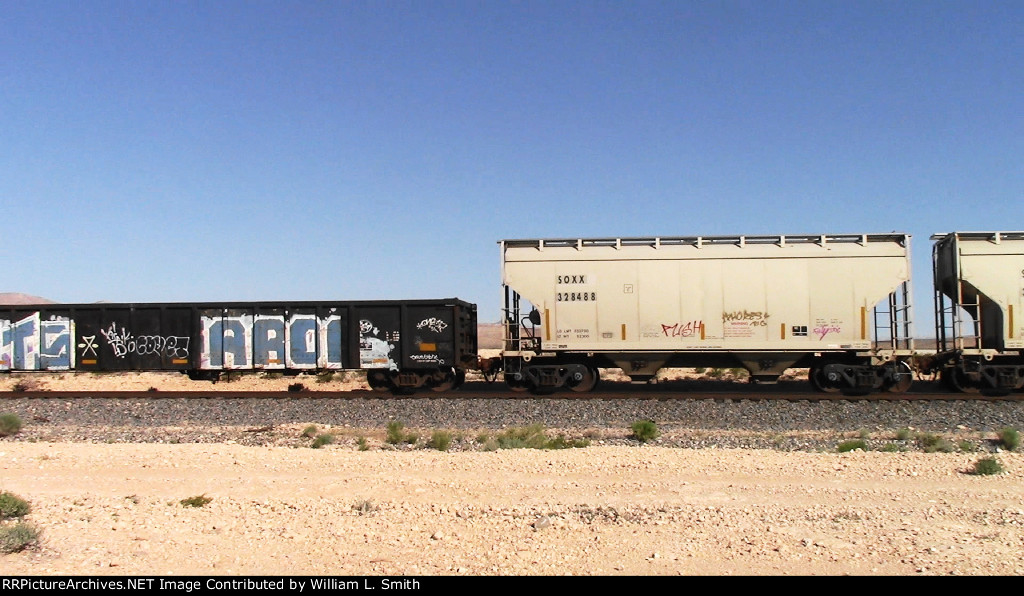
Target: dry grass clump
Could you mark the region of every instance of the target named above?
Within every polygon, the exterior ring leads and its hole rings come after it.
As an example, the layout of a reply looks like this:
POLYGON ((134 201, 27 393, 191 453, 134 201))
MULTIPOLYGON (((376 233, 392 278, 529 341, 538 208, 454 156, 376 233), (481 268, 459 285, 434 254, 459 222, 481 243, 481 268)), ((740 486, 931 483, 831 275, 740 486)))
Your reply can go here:
POLYGON ((1004 470, 999 461, 994 457, 985 457, 976 462, 971 473, 978 475, 992 475, 1001 474, 1004 470))
POLYGON ((16 434, 21 430, 23 425, 21 419, 16 414, 10 413, 5 413, 0 416, 0 436, 8 436, 16 434))
POLYGON ((641 420, 634 422, 631 426, 631 437, 643 443, 649 442, 660 436, 660 432, 654 422, 650 420, 641 420))
POLYGON ((405 443, 415 445, 419 439, 419 434, 412 432, 406 432, 404 423, 397 420, 392 420, 387 426, 385 442, 389 444, 394 445, 405 443))
POLYGON ((31 508, 28 502, 12 493, 3 490, 0 494, 0 553, 7 554, 21 551, 33 545, 37 544, 40 532, 35 527, 21 519, 30 512, 31 508))
POLYGON ((998 442, 1001 447, 1009 451, 1014 451, 1020 446, 1020 438, 1019 433, 1015 428, 1009 427, 1005 427, 998 432, 998 442))
POLYGON ((185 507, 200 508, 210 503, 213 499, 204 495, 201 495, 189 497, 180 501, 180 504, 185 507))
POLYGON ((451 432, 442 430, 438 430, 433 432, 428 442, 429 446, 440 451, 448 451, 451 445, 453 437, 451 432))
POLYGON ((569 439, 562 435, 554 437, 549 437, 545 427, 540 424, 535 424, 525 427, 515 427, 506 429, 492 438, 485 437, 485 451, 493 440, 494 448, 501 449, 516 449, 521 448, 544 449, 556 449, 579 448, 589 446, 590 442, 586 439, 569 439))
POLYGON ((316 436, 310 446, 311 448, 318 449, 326 445, 333 444, 335 439, 333 434, 328 433, 324 433, 316 436))

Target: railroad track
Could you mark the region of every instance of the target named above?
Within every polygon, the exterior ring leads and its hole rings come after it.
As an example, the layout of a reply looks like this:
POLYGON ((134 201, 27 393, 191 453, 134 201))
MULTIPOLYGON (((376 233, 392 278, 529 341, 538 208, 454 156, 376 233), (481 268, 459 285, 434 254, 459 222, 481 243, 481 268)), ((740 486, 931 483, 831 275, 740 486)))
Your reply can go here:
POLYGON ((606 383, 591 392, 581 393, 565 391, 544 395, 512 391, 502 384, 495 384, 471 382, 456 391, 439 392, 422 390, 410 395, 398 395, 368 390, 335 391, 315 390, 263 391, 234 390, 221 388, 183 391, 49 391, 0 392, 0 398, 58 398, 75 399, 96 398, 145 399, 232 398, 291 399, 392 400, 417 400, 446 399, 471 401, 475 399, 553 400, 591 401, 596 400, 698 400, 809 402, 858 401, 1024 401, 1024 391, 1002 396, 987 396, 976 393, 961 393, 946 391, 936 383, 924 384, 905 393, 874 392, 866 395, 851 395, 815 392, 803 383, 781 383, 777 385, 751 385, 731 383, 669 382, 656 385, 634 386, 624 383, 606 383))

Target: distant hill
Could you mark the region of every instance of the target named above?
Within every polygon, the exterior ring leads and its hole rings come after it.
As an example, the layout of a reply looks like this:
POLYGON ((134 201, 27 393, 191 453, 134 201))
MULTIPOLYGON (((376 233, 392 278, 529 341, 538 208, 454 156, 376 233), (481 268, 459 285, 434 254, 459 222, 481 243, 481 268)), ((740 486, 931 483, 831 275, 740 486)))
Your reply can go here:
POLYGON ((56 304, 56 302, 48 299, 22 293, 12 292, 0 292, 0 305, 15 305, 38 304, 56 304))
POLYGON ((503 324, 498 323, 478 323, 478 349, 500 349, 502 346, 502 341, 504 330, 503 324))

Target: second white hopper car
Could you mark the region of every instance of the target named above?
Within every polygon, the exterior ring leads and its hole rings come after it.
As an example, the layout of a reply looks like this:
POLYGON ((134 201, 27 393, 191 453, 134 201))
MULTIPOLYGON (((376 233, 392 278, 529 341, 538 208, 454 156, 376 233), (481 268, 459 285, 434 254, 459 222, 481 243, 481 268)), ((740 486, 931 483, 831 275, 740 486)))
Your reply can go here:
POLYGON ((931 364, 931 371, 940 373, 943 379, 952 389, 998 395, 1024 387, 1024 232, 1012 232, 956 232, 933 235, 933 275, 935 291, 937 353, 931 364))

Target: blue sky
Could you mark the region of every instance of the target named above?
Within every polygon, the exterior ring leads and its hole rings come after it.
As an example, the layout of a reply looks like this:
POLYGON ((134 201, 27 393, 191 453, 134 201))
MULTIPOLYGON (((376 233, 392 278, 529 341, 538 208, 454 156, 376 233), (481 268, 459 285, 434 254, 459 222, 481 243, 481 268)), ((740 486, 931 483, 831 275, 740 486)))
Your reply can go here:
POLYGON ((126 302, 459 298, 479 303, 481 320, 498 321, 501 295, 497 241, 504 238, 902 232, 912 233, 918 335, 930 333, 930 234, 943 230, 1024 230, 1024 3, 983 1, 459 2, 154 2, 66 2, 6 0, 0 4, 0 204, 4 214, 2 291, 25 292, 64 302, 126 302))

